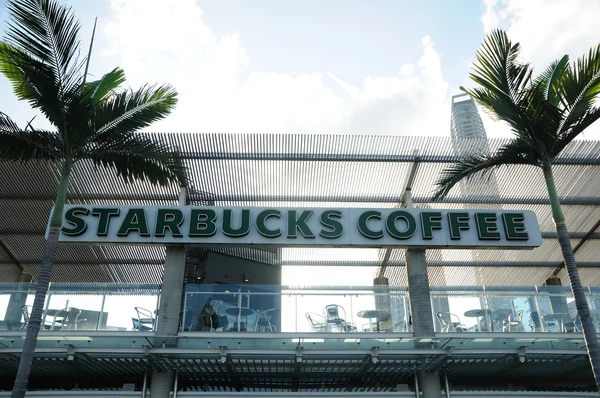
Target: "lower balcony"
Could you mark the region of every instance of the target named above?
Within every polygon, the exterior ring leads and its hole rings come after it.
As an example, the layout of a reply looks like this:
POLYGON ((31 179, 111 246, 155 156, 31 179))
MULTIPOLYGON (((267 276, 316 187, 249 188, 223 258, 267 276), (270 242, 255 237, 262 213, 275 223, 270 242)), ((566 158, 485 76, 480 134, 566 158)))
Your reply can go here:
MULTIPOLYGON (((409 296, 406 288, 385 286, 298 288, 281 286, 189 284, 185 288, 178 330, 187 333, 207 332, 218 333, 332 333, 336 334, 363 333, 412 333, 412 319, 409 296), (208 316, 205 310, 207 304, 211 306, 208 316)), ((536 333, 580 334, 581 328, 570 289, 563 287, 535 286, 525 287, 431 287, 432 314, 436 333, 536 333)), ((149 332, 157 330, 160 291, 158 285, 135 285, 51 284, 44 307, 42 333, 61 331, 149 332)), ((35 286, 31 284, 0 284, 0 331, 25 331, 29 319, 35 286)), ((586 294, 597 328, 600 324, 600 289, 587 287, 586 294)))

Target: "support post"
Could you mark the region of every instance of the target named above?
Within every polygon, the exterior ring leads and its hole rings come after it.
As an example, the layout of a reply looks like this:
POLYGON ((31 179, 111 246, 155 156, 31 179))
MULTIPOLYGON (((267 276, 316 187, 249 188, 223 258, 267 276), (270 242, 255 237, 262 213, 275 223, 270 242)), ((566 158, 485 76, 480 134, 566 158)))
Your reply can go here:
MULTIPOLYGON (((165 264, 157 317, 156 336, 155 345, 173 346, 177 344, 174 337, 178 334, 184 280, 186 257, 186 251, 184 246, 174 246, 167 246, 166 253, 165 264)), ((170 394, 174 387, 175 374, 172 370, 162 371, 154 369, 152 373, 151 386, 150 390, 152 398, 169 398, 170 394)), ((180 192, 179 205, 187 205, 187 195, 186 188, 182 187, 180 192)))
MULTIPOLYGON (((434 327, 425 253, 425 249, 408 249, 405 253, 408 277, 408 285, 410 300, 413 325, 413 333, 415 337, 433 338, 434 334, 434 327)), ((422 370, 417 372, 417 376, 420 389, 423 393, 423 398, 441 398, 441 389, 439 371, 427 372, 422 370)), ((418 348, 428 348, 431 343, 417 343, 417 347, 421 344, 424 346, 418 348)))

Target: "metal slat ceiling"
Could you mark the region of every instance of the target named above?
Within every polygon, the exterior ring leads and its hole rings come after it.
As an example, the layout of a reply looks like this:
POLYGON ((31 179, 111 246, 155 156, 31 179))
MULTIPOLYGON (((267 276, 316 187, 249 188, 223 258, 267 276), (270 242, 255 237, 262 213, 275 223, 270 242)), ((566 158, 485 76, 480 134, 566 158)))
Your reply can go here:
MULTIPOLYGON (((196 356, 181 357, 159 356, 152 357, 92 354, 69 361, 65 355, 36 355, 29 384, 34 388, 38 382, 58 388, 72 387, 71 380, 86 388, 120 386, 125 382, 142 381, 144 373, 150 368, 175 370, 178 374, 180 388, 188 389, 203 388, 207 391, 229 390, 250 391, 298 390, 349 391, 395 391, 398 383, 412 383, 415 371, 429 366, 427 361, 417 357, 395 358, 382 358, 375 364, 367 357, 361 356, 331 357, 327 359, 305 357, 300 365, 291 355, 254 357, 247 355, 231 355, 224 364, 215 358, 196 356)), ((489 355, 485 357, 448 358, 439 364, 441 371, 447 374, 455 388, 467 386, 472 389, 478 386, 487 387, 491 384, 496 386, 524 384, 549 389, 573 388, 574 384, 584 387, 593 386, 593 378, 587 362, 584 357, 570 358, 566 357, 532 358, 522 365, 514 357, 489 355)), ((12 380, 18 364, 17 357, 3 356, 0 360, 0 380, 12 380)))
MULTIPOLYGON (((542 246, 531 251, 433 250, 428 252, 428 259, 437 266, 430 269, 432 284, 445 282, 447 275, 478 275, 464 280, 492 280, 493 284, 539 284, 561 263, 545 187, 541 171, 535 167, 518 165, 497 169, 492 182, 474 180, 465 196, 456 187, 443 202, 431 203, 430 197, 440 171, 456 158, 450 138, 386 136, 253 134, 156 134, 151 135, 167 139, 181 150, 190 169, 192 202, 197 204, 310 207, 394 207, 400 201, 411 164, 418 163, 412 190, 415 206, 453 209, 478 208, 528 209, 537 214, 545 238, 542 246), (474 261, 483 267, 507 262, 545 266, 521 268, 517 277, 513 269, 472 267, 474 261)), ((43 162, 0 164, 0 237, 26 269, 36 275, 41 252, 46 221, 55 196, 58 177, 57 165, 43 162)), ((61 246, 52 278, 56 281, 83 280, 159 283, 162 273, 164 248, 148 247, 101 247, 61 246)), ((591 232, 600 220, 600 143, 596 141, 578 141, 572 143, 557 160, 555 176, 574 246, 591 232)), ((172 205, 177 203, 178 190, 176 186, 156 187, 144 182, 124 183, 113 172, 82 161, 74 169, 67 199, 74 203, 172 205)), ((223 252, 243 257, 254 257, 278 265, 329 263, 336 260, 336 253, 317 248, 283 249, 281 257, 245 248, 220 248, 223 252)), ((578 251, 575 258, 582 264, 599 265, 600 231, 595 231, 578 251)), ((359 265, 380 265, 383 256, 374 256, 370 248, 365 253, 344 261, 359 265)), ((12 280, 16 268, 7 257, 0 257, 0 279, 12 280)), ((598 280, 593 269, 585 272, 584 284, 598 285, 598 280)), ((396 264, 403 261, 402 250, 393 250, 389 262, 396 264)), ((492 151, 506 140, 489 140, 492 151)), ((393 277, 393 283, 401 284, 405 280, 393 277)))

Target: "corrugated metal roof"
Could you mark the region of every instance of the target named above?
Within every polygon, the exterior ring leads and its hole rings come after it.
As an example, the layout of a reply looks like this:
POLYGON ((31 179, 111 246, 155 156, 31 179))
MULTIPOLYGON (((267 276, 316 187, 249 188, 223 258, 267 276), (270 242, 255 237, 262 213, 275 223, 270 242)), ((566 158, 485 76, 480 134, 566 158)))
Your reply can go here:
MULTIPOLYGON (((464 196, 458 187, 441 203, 431 203, 430 197, 440 171, 456 158, 450 138, 354 135, 223 134, 170 134, 154 134, 174 143, 184 154, 191 176, 191 198, 193 203, 221 205, 340 207, 394 207, 401 200, 409 169, 414 162, 418 166, 412 186, 413 201, 416 206, 455 209, 469 207, 485 208, 528 209, 536 212, 545 239, 542 247, 529 251, 458 250, 428 251, 433 285, 456 280, 458 275, 477 274, 477 278, 465 278, 493 282, 485 284, 541 284, 561 262, 542 173, 536 167, 519 165, 498 169, 491 184, 476 180, 464 196), (535 267, 522 268, 517 277, 511 268, 499 267, 506 264, 535 267)), ((58 173, 56 164, 32 162, 25 164, 0 163, 0 238, 28 272, 36 274, 41 255, 45 226, 56 192, 58 173)), ((571 144, 557 161, 555 177, 574 245, 587 238, 575 254, 581 266, 599 267, 600 231, 596 226, 600 220, 600 143, 596 141, 578 141, 571 144)), ((61 246, 52 278, 56 281, 140 282, 159 283, 161 278, 164 249, 152 247, 103 247, 61 246)), ((68 202, 78 203, 166 205, 177 203, 178 186, 155 187, 143 182, 123 183, 113 173, 84 161, 75 165, 68 194, 68 202)), ((222 252, 278 265, 336 263, 336 253, 318 248, 283 249, 279 255, 249 248, 219 248, 222 252)), ((383 256, 373 255, 371 250, 341 262, 357 265, 381 265, 383 256)), ((15 266, 7 255, 0 250, 0 278, 11 281, 16 274, 15 266)), ((599 279, 592 270, 581 269, 584 284, 598 285, 599 279)), ((403 264, 403 252, 392 249, 389 264, 403 264)), ((492 151, 506 140, 489 140, 492 151)), ((404 284, 404 277, 390 278, 397 284, 404 284)))

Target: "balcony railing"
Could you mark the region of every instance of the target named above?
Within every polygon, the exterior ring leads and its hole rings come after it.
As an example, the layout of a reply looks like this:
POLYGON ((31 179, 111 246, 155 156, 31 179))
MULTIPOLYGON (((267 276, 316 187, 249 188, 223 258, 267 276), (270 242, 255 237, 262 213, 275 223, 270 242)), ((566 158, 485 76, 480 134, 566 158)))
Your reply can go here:
MULTIPOLYGON (((327 333, 412 333, 408 292, 405 287, 372 286, 354 287, 325 287, 301 288, 273 285, 213 285, 191 284, 186 286, 181 321, 181 330, 187 332, 209 332, 327 333), (212 303, 212 309, 205 309, 206 305, 212 303)), ((536 332, 541 333, 580 333, 581 329, 570 288, 558 286, 500 287, 431 287, 432 313, 437 333, 512 333, 536 332)), ((44 308, 43 331, 140 331, 151 332, 156 330, 159 296, 159 285, 71 284, 51 284, 44 308)), ((0 331, 25 331, 34 295, 35 284, 0 284, 0 331)), ((586 288, 586 295, 598 330, 600 324, 600 288, 586 288)))

